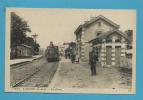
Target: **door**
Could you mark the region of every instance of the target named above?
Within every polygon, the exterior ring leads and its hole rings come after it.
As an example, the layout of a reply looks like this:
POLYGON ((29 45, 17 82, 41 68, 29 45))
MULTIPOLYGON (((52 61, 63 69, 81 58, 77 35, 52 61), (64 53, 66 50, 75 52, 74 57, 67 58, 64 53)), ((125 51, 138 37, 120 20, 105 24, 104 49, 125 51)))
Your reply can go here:
POLYGON ((121 46, 116 46, 115 49, 115 63, 116 65, 120 65, 120 61, 121 51, 121 46))
POLYGON ((111 65, 112 63, 112 58, 111 60, 112 56, 112 46, 107 46, 106 49, 106 63, 107 65, 111 65))

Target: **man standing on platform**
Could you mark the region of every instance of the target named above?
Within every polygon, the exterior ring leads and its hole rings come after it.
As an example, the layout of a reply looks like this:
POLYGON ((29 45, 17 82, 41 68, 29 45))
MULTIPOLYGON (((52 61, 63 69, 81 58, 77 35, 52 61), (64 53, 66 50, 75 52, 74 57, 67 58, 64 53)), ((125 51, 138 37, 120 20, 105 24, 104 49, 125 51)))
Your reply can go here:
POLYGON ((94 50, 94 47, 93 49, 89 54, 89 62, 91 69, 91 75, 96 75, 96 63, 98 59, 98 57, 94 50))

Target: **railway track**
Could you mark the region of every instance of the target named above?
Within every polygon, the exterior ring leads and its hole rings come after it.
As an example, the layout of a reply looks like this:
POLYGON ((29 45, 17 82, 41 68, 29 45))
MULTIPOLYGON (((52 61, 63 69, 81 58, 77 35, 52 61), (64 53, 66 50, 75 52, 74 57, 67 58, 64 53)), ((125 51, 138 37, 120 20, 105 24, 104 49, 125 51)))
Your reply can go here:
POLYGON ((40 71, 41 70, 37 68, 36 71, 35 71, 30 75, 23 79, 12 85, 12 87, 17 87, 21 85, 22 83, 29 79, 34 75, 40 71))
POLYGON ((22 64, 18 66, 13 66, 13 68, 11 70, 11 86, 14 87, 19 87, 23 86, 26 87, 30 87, 37 86, 37 84, 40 84, 42 87, 45 83, 46 85, 44 86, 49 86, 46 84, 49 84, 54 75, 54 73, 55 73, 58 66, 58 63, 46 63, 48 62, 44 59, 40 59, 36 61, 34 61, 29 63, 29 62, 25 64, 22 64))
POLYGON ((51 63, 45 64, 40 70, 39 72, 35 74, 28 80, 22 83, 19 87, 48 87, 51 82, 51 80, 52 80, 55 73, 59 64, 60 63, 55 62, 54 64, 53 62, 51 63))

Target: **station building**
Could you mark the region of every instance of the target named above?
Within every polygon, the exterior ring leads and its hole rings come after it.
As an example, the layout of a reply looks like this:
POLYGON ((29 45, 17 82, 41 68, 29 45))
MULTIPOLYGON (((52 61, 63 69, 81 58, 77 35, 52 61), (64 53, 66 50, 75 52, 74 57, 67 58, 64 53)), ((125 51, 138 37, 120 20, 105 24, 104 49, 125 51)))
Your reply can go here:
POLYGON ((83 24, 78 27, 75 32, 76 38, 76 48, 77 46, 76 50, 78 55, 79 55, 80 59, 80 61, 88 62, 89 60, 89 51, 90 53, 92 49, 95 48, 96 53, 97 53, 99 58, 98 58, 101 65, 104 66, 110 66, 114 65, 119 66, 122 64, 127 63, 125 62, 126 56, 127 46, 130 42, 130 41, 126 33, 119 30, 120 26, 112 21, 101 15, 99 15, 99 16, 91 18, 91 20, 87 21, 83 24))
POLYGON ((16 56, 16 58, 21 58, 32 57, 33 55, 33 48, 31 46, 24 44, 20 44, 22 45, 19 45, 16 47, 11 48, 11 54, 10 52, 11 56, 11 59, 15 58, 15 54, 16 56))

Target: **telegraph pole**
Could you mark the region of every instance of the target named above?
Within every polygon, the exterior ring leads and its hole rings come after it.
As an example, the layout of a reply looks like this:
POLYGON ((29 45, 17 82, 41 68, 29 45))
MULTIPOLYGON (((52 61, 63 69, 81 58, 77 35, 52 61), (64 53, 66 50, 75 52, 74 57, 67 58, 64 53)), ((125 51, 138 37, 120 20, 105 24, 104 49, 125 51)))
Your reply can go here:
POLYGON ((35 34, 31 36, 34 38, 35 44, 37 41, 36 40, 38 36, 39 35, 35 33, 35 34))
POLYGON ((35 48, 37 41, 36 40, 38 36, 39 35, 35 33, 35 34, 32 35, 33 38, 35 43, 34 44, 33 52, 35 56, 35 48))

